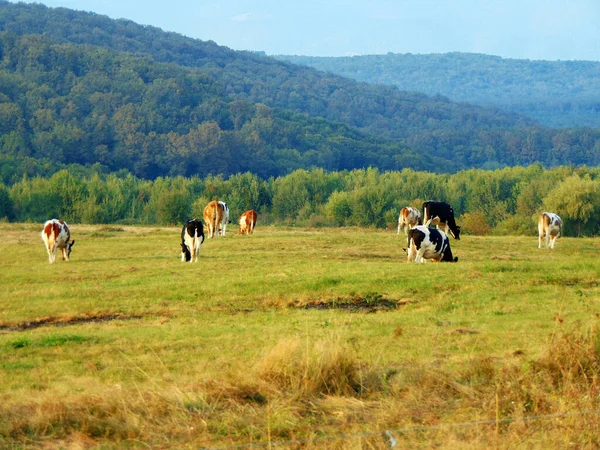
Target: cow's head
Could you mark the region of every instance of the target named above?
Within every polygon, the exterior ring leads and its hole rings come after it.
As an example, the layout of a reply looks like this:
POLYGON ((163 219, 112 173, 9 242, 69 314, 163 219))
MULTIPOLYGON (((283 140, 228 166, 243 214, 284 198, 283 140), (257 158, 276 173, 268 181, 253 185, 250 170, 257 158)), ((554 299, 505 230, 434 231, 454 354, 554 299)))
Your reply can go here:
POLYGON ((449 227, 449 231, 452 236, 457 240, 460 240, 460 226, 456 225, 449 227))
POLYGON ((67 254, 67 258, 69 258, 73 247, 75 243, 75 240, 71 241, 73 242, 67 243, 66 250, 67 254))

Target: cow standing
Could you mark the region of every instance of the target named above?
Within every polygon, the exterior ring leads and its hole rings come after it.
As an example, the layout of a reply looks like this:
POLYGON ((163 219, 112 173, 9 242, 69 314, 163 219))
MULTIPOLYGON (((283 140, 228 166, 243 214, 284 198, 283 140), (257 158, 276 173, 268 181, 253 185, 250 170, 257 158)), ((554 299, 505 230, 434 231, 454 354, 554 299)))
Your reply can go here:
POLYGON ((223 213, 222 219, 220 223, 219 224, 219 234, 225 237, 227 224, 231 222, 230 219, 229 209, 226 203, 222 201, 218 202, 221 207, 222 207, 223 213))
POLYGON ((45 222, 41 235, 43 241, 47 250, 50 264, 55 263, 57 249, 61 249, 62 257, 65 262, 68 262, 75 240, 69 243, 70 237, 70 231, 68 225, 62 220, 52 219, 45 222))
POLYGON ((190 219, 183 226, 181 234, 181 240, 182 238, 181 246, 182 250, 181 259, 182 262, 197 262, 200 252, 200 246, 204 241, 204 233, 202 221, 197 219, 190 219))
POLYGON ((219 202, 215 200, 209 203, 205 208, 203 213, 203 217, 207 228, 209 237, 212 238, 219 235, 219 227, 222 226, 225 210, 223 202, 219 202))
POLYGON ((397 234, 400 234, 401 231, 406 231, 417 225, 423 225, 421 213, 417 208, 411 207, 404 207, 400 212, 398 220, 398 225, 397 234))
POLYGON ((257 220, 257 213, 253 210, 248 210, 242 214, 239 220, 239 233, 243 235, 244 234, 253 234, 254 228, 256 224, 257 220))
POLYGON ((554 213, 545 212, 538 217, 538 248, 541 248, 542 244, 542 239, 545 238, 545 247, 554 249, 556 240, 562 235, 562 220, 558 215, 554 213))
POLYGON ((460 240, 460 226, 457 226, 454 215, 454 210, 448 203, 442 202, 427 201, 423 203, 423 224, 428 225, 434 218, 439 218, 440 223, 437 227, 439 230, 441 225, 445 233, 452 235, 455 239, 460 240))
POLYGON ((408 231, 408 262, 423 262, 430 260, 437 262, 457 262, 459 257, 453 257, 448 236, 443 231, 435 229, 422 225, 418 225, 408 231))

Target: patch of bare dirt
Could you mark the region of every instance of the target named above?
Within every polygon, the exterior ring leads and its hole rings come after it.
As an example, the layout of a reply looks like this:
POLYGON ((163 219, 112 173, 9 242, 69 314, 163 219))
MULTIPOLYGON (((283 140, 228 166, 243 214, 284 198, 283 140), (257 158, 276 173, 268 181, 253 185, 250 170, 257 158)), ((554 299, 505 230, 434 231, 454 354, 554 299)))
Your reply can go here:
POLYGON ((127 314, 108 312, 94 312, 79 316, 52 316, 40 318, 29 321, 25 321, 17 323, 12 323, 0 322, 0 331, 23 331, 43 327, 48 327, 52 326, 57 327, 87 323, 92 323, 105 322, 119 320, 129 320, 138 319, 149 316, 165 316, 165 313, 159 313, 127 314))
POLYGON ((332 309, 343 310, 354 312, 373 312, 394 310, 401 306, 413 303, 417 303, 417 301, 412 299, 402 299, 398 300, 385 298, 379 294, 368 294, 364 295, 356 295, 348 297, 339 297, 329 300, 318 300, 300 303, 296 302, 288 306, 299 309, 305 309, 328 310, 332 309))

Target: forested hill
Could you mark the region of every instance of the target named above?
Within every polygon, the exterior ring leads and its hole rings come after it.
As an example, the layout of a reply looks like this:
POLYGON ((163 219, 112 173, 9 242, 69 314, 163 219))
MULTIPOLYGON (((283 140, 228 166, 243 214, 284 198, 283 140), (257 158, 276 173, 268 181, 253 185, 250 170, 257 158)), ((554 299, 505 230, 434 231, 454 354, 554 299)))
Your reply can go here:
POLYGON ((279 55, 277 59, 308 66, 365 82, 396 86, 400 89, 425 93, 429 95, 444 95, 454 101, 462 101, 482 105, 491 105, 529 116, 548 126, 585 126, 600 127, 600 62, 584 61, 544 61, 509 59, 489 55, 462 53, 430 54, 397 54, 389 53, 385 55, 371 55, 347 57, 312 57, 279 55))
POLYGON ((240 52, 124 20, 114 20, 95 14, 37 5, 0 2, 0 176, 5 182, 24 170, 52 169, 48 164, 102 164, 110 170, 126 169, 143 178, 171 175, 229 174, 247 171, 266 177, 284 174, 298 168, 322 167, 330 171, 375 166, 383 170, 410 168, 450 173, 468 167, 492 168, 507 165, 527 165, 537 161, 548 166, 564 164, 600 164, 600 131, 591 129, 553 130, 502 110, 454 103, 445 98, 403 92, 394 87, 374 86, 248 52, 240 52))
POLYGON ((282 62, 250 52, 235 51, 209 42, 192 39, 173 33, 164 32, 158 28, 140 25, 127 20, 115 20, 97 14, 80 12, 62 8, 50 8, 37 4, 12 4, 0 1, 0 30, 20 35, 37 34, 58 43, 88 44, 150 57, 156 61, 174 63, 184 66, 201 68, 210 78, 222 86, 223 94, 252 102, 322 117, 328 120, 342 122, 365 132, 396 139, 427 131, 444 129, 453 130, 458 127, 465 131, 504 128, 534 124, 535 122, 495 108, 484 108, 452 102, 439 96, 434 98, 418 93, 401 92, 397 88, 371 85, 297 65, 282 62))

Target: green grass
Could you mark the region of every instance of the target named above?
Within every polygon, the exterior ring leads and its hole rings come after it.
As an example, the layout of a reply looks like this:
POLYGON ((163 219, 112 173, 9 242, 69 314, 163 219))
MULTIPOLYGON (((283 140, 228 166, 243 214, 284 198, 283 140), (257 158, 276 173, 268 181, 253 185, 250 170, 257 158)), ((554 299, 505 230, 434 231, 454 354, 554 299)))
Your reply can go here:
MULTIPOLYGON (((3 356, 0 366, 0 446, 191 446, 219 446, 358 433, 495 418, 598 408, 598 372, 580 378, 575 368, 596 357, 593 334, 578 349, 591 339, 591 353, 571 365, 547 359, 598 325, 600 310, 600 239, 560 239, 555 250, 537 249, 537 237, 466 237, 450 243, 459 263, 406 264, 406 236, 372 229, 304 229, 258 228, 253 236, 230 235, 204 242, 198 264, 180 263, 178 228, 71 226, 75 242, 70 263, 49 264, 37 224, 0 224, 0 351, 3 356)), ((403 447, 431 444, 446 447, 510 447, 522 442, 561 446, 568 434, 578 446, 599 445, 596 422, 578 417, 579 422, 546 423, 527 430, 524 424, 506 425, 502 429, 474 427, 445 434, 432 430, 398 435, 403 447)), ((386 448, 379 435, 360 440, 306 441, 308 448, 386 448)))

